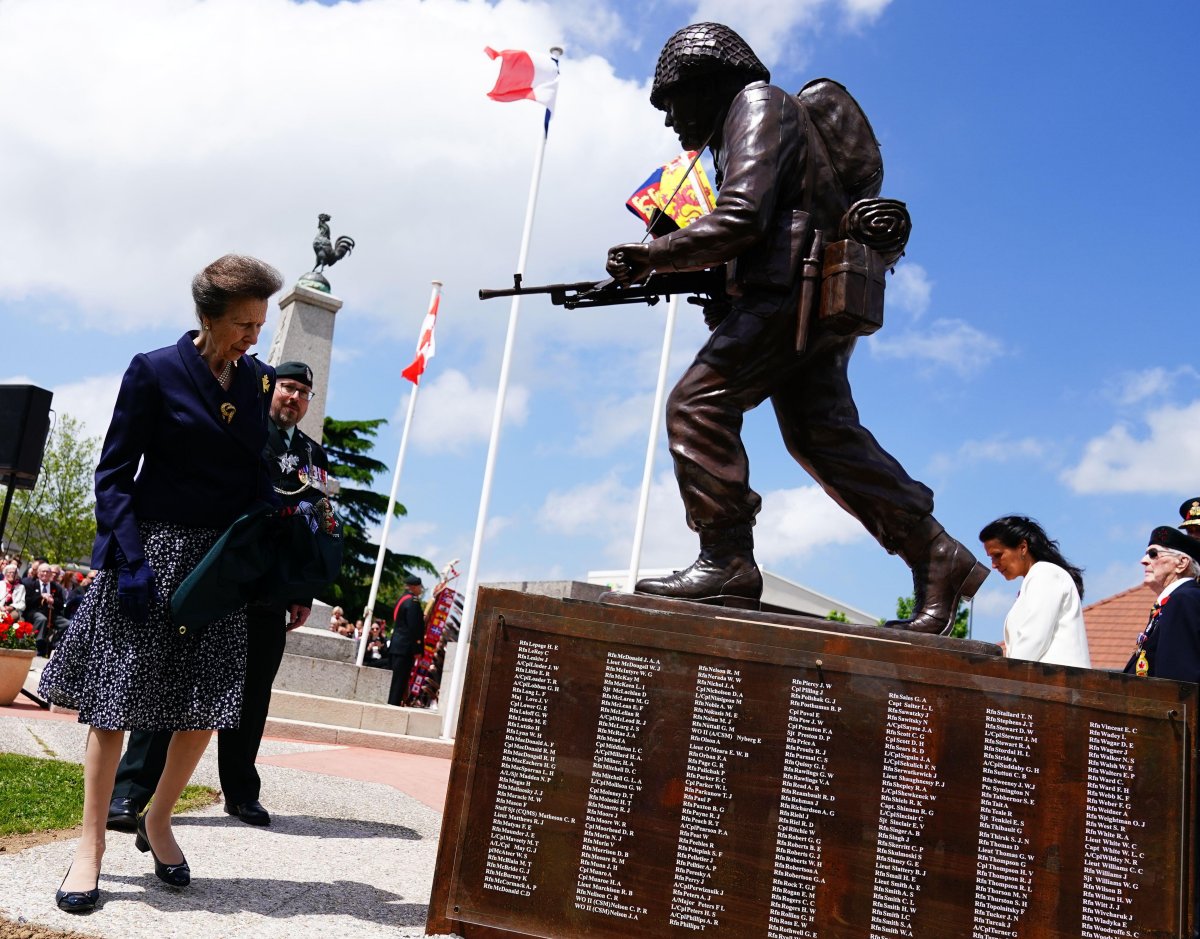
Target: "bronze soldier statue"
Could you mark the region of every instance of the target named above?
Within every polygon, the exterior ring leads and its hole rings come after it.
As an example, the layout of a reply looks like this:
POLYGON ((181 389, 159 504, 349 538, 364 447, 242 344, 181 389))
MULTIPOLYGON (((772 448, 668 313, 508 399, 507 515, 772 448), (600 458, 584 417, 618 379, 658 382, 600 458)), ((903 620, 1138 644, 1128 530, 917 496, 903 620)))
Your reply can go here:
POLYGON ((932 490, 911 478, 860 423, 846 371, 856 340, 813 323, 801 353, 796 353, 796 313, 801 286, 796 259, 806 257, 817 231, 836 233, 851 200, 795 96, 769 83, 770 73, 740 36, 724 24, 702 23, 682 28, 667 41, 658 60, 650 99, 687 150, 712 149, 719 195, 714 211, 685 228, 643 244, 621 244, 609 250, 607 270, 620 284, 639 283, 653 272, 690 271, 725 265, 728 302, 705 311, 712 334, 670 395, 666 412, 669 444, 689 526, 700 535, 700 555, 687 570, 637 582, 638 593, 732 606, 757 607, 763 582, 753 555, 752 527, 762 500, 749 486, 749 462, 740 436, 744 413, 770 398, 788 451, 841 506, 857 518, 890 553, 899 554, 913 570, 915 602, 912 620, 888 622, 889 626, 929 633, 948 632, 960 598, 972 597, 988 573, 967 548, 951 537, 934 518, 932 490))

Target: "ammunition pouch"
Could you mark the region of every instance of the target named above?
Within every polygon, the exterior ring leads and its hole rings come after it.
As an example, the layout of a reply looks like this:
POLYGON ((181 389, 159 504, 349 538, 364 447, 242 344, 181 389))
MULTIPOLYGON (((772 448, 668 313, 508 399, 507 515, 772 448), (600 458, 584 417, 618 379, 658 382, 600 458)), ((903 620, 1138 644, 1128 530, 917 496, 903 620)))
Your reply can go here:
POLYGON ((822 266, 819 322, 823 328, 842 336, 865 336, 875 333, 883 324, 885 273, 886 269, 883 259, 872 249, 849 238, 826 245, 822 266))

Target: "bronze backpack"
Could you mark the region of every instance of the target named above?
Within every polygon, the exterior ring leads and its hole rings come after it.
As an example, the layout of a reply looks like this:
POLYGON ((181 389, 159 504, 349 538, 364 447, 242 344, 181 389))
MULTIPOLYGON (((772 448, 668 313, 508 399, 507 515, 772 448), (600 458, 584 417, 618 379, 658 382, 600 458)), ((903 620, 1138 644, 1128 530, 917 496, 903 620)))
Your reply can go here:
POLYGON ((841 220, 836 239, 822 246, 820 235, 810 254, 807 277, 814 281, 819 264, 821 290, 818 319, 823 327, 844 335, 870 335, 883 324, 884 273, 902 256, 912 225, 904 202, 878 198, 883 182, 883 163, 878 140, 861 106, 842 84, 827 78, 818 78, 806 83, 796 96, 814 132, 811 142, 825 152, 825 163, 832 169, 850 207, 841 220))

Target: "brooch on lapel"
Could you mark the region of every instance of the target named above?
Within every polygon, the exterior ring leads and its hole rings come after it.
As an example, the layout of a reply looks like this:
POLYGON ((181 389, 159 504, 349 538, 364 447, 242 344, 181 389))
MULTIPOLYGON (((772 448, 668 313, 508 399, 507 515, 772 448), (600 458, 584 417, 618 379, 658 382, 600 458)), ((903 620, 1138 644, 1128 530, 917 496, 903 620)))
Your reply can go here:
POLYGON ((264 374, 261 379, 262 383, 262 390, 264 394, 268 392, 269 386, 269 380, 268 376, 264 374))
POLYGON ((228 425, 231 422, 236 413, 236 408, 232 403, 226 402, 221 404, 219 409, 221 416, 228 425))

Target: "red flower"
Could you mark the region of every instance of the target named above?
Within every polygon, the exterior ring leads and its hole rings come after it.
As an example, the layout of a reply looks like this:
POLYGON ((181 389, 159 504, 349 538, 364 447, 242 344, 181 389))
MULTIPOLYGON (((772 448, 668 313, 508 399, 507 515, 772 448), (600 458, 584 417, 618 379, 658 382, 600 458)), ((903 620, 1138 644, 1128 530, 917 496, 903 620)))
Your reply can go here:
POLYGON ((33 625, 26 621, 19 621, 15 623, 8 621, 0 621, 0 648, 15 649, 35 649, 35 637, 36 631, 33 625))

